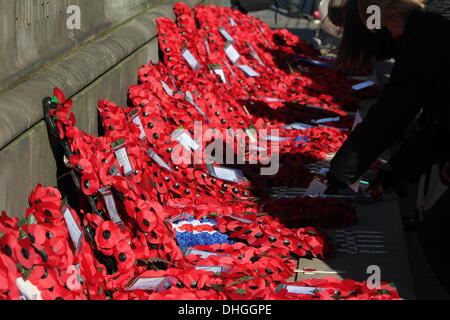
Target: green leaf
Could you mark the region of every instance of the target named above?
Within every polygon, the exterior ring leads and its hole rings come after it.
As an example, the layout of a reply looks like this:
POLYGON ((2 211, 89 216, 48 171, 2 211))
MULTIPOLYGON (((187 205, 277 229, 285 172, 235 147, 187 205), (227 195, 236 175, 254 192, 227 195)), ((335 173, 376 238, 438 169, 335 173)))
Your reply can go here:
POLYGON ((26 282, 27 280, 30 275, 32 271, 31 269, 24 269, 24 272, 21 274, 23 274, 23 278, 26 282))
POLYGON ((248 281, 254 279, 254 277, 252 276, 245 276, 247 277, 242 277, 237 280, 241 281, 248 281))
POLYGON ((397 290, 397 288, 393 282, 392 282, 387 285, 391 287, 396 290, 397 290))
POLYGON ((388 290, 384 289, 379 289, 381 290, 377 290, 377 294, 383 295, 384 294, 392 295, 390 294, 392 293, 388 290))
POLYGON ((3 237, 5 233, 0 231, 0 239, 3 237))
POLYGON ((20 231, 18 241, 19 239, 19 241, 24 239, 28 237, 28 235, 25 231, 21 230, 20 231))
POLYGON ((238 293, 242 295, 244 295, 248 292, 244 289, 236 289, 236 293, 238 293))

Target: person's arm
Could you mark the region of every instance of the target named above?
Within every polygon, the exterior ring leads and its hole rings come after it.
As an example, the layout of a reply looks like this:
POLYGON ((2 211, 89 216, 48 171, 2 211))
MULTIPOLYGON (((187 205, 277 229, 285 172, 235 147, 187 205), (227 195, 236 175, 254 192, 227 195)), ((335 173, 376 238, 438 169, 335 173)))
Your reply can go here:
POLYGON ((433 84, 439 63, 441 62, 437 56, 431 57, 434 53, 430 41, 426 41, 422 35, 410 35, 410 39, 405 39, 408 44, 403 47, 392 72, 391 80, 382 91, 379 100, 370 110, 363 122, 354 130, 333 159, 330 166, 329 180, 332 184, 338 181, 344 184, 352 184, 365 172, 373 161, 392 144, 411 123, 420 110, 425 105, 427 97, 433 90, 433 84))

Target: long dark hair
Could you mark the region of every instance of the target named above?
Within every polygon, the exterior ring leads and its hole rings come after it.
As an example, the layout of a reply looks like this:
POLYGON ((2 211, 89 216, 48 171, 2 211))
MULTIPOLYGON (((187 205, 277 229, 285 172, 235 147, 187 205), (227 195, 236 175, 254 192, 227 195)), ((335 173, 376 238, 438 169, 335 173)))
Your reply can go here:
POLYGON ((370 4, 376 4, 383 8, 387 12, 393 12, 404 16, 416 10, 422 10, 425 6, 425 0, 330 0, 329 10, 335 8, 337 12, 332 13, 330 19, 335 18, 343 27, 343 35, 341 44, 338 55, 337 62, 338 67, 352 70, 362 68, 377 61, 393 57, 395 54, 397 42, 386 28, 382 28, 373 32, 368 30, 363 22, 365 17, 365 8, 370 4), (345 2, 344 6, 341 5, 345 2))
POLYGON ((360 0, 348 0, 344 9, 345 18, 343 22, 343 35, 337 58, 337 66, 350 70, 362 68, 372 64, 378 60, 391 58, 395 51, 395 41, 388 30, 385 28, 372 32, 367 29, 361 18, 358 2, 360 0))

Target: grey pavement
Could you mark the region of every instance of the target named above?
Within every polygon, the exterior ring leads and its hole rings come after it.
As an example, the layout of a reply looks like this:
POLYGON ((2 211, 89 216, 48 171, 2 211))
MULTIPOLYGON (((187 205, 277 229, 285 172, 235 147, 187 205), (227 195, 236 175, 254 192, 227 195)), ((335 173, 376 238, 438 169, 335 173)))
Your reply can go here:
MULTIPOLYGON (((404 235, 399 235, 399 238, 406 238, 407 254, 409 262, 409 270, 403 270, 407 273, 411 273, 413 281, 408 285, 414 289, 416 299, 422 300, 433 299, 450 299, 450 295, 445 290, 439 283, 423 255, 420 245, 417 238, 417 232, 412 228, 403 228, 398 221, 400 227, 403 231, 404 235)), ((314 44, 314 37, 317 35, 320 25, 305 19, 291 18, 286 15, 285 5, 280 0, 280 8, 277 9, 274 5, 268 10, 250 12, 249 14, 260 19, 268 24, 273 28, 285 28, 298 36, 304 41, 314 44)), ((400 215, 400 210, 402 218, 410 218, 415 215, 417 194, 418 185, 412 185, 407 195, 399 201, 399 209, 393 210, 392 215, 400 215)), ((393 61, 385 61, 377 65, 374 77, 382 88, 389 80, 393 64, 393 61)), ((321 34, 320 39, 326 39, 325 44, 320 50, 326 54, 332 54, 336 53, 336 48, 339 44, 339 39, 321 34)), ((222 0, 221 6, 230 6, 230 0, 222 0)), ((403 264, 402 268, 408 268, 407 264, 403 264)))

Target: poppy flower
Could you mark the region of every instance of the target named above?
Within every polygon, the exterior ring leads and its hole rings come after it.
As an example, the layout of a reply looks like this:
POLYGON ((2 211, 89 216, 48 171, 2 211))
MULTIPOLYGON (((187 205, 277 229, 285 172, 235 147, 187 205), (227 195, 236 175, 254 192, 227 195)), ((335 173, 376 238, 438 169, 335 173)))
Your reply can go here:
POLYGON ((27 269, 31 269, 34 265, 42 262, 42 259, 40 255, 36 253, 35 249, 31 246, 31 240, 28 238, 21 240, 17 243, 19 245, 14 248, 16 257, 18 261, 23 267, 27 269))
POLYGON ((121 270, 127 270, 131 269, 135 262, 135 255, 132 249, 125 239, 124 241, 119 242, 114 248, 114 257, 115 257, 118 264, 118 268, 121 270))
POLYGON ((100 187, 100 183, 98 177, 94 174, 83 174, 81 178, 81 187, 83 191, 86 195, 93 195, 98 192, 98 191, 100 187))
POLYGON ((122 237, 121 232, 118 226, 114 222, 110 221, 105 221, 97 228, 95 236, 95 240, 99 248, 108 250, 113 248, 120 241, 122 237))

